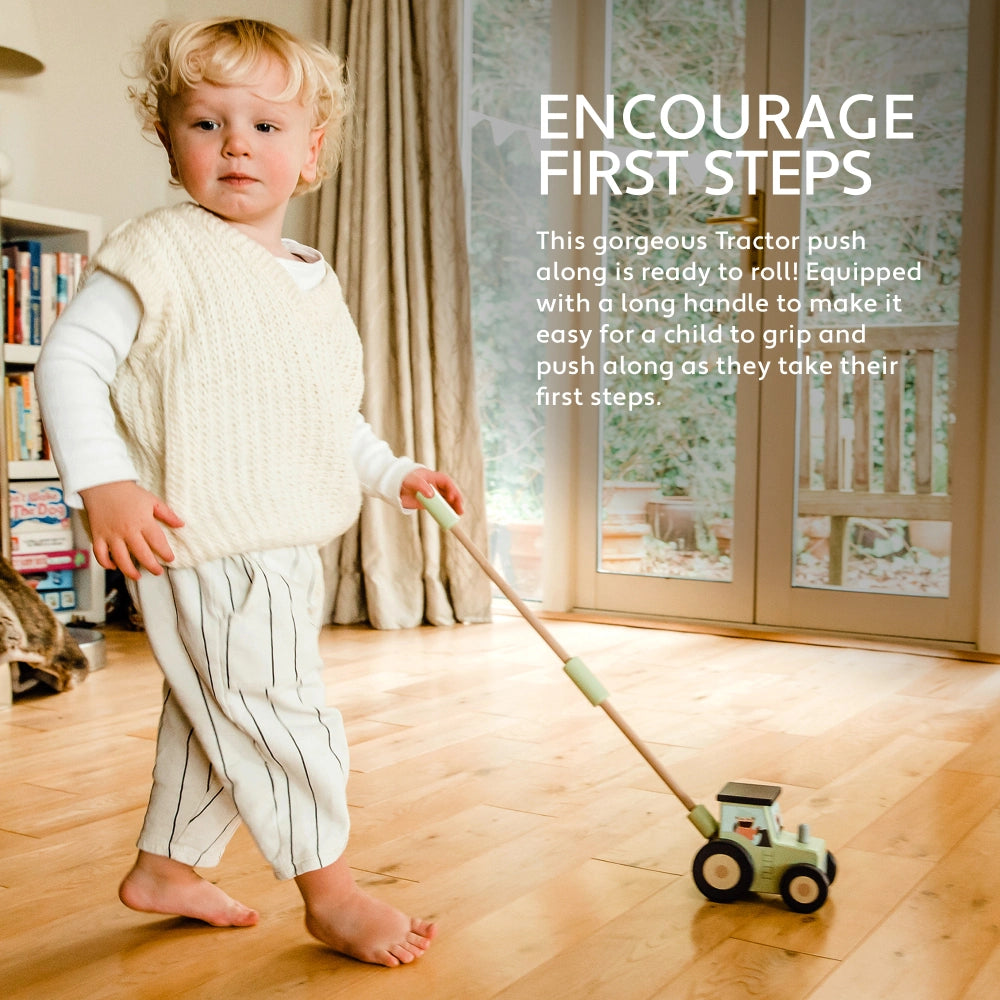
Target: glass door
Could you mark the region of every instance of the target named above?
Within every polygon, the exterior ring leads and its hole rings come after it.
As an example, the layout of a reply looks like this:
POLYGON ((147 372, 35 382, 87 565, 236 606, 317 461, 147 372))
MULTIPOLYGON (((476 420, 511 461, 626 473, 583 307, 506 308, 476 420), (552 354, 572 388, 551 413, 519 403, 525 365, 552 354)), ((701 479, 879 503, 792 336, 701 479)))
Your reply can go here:
POLYGON ((656 4, 617 0, 607 6, 607 89, 621 111, 610 146, 624 168, 602 201, 597 241, 608 278, 599 298, 594 371, 585 382, 586 398, 601 404, 581 413, 580 455, 597 462, 578 481, 580 502, 595 513, 595 526, 581 531, 579 604, 600 609, 746 622, 753 621, 757 507, 756 456, 760 382, 740 374, 757 366, 761 313, 748 307, 762 285, 742 267, 743 226, 728 220, 759 212, 758 200, 747 192, 743 156, 764 146, 751 127, 743 128, 744 96, 763 92, 767 79, 767 8, 750 2, 656 4), (721 110, 717 122, 705 124, 715 101, 721 110), (684 95, 665 110, 667 95, 684 95))
POLYGON ((965 642, 974 639, 983 352, 986 222, 961 208, 986 194, 974 143, 985 143, 993 127, 965 100, 968 72, 978 59, 976 22, 989 5, 961 0, 934 5, 878 0, 728 0, 724 3, 609 0, 591 28, 607 76, 589 82, 595 110, 609 94, 622 114, 599 162, 623 167, 593 198, 578 192, 562 204, 599 254, 607 283, 585 288, 597 350, 576 383, 590 405, 551 411, 547 525, 561 517, 565 538, 577 539, 575 586, 569 603, 604 611, 965 642))
POLYGON ((761 453, 761 494, 772 516, 761 520, 761 544, 775 557, 760 562, 757 619, 768 624, 964 642, 975 639, 982 404, 980 384, 986 339, 980 294, 989 281, 981 270, 987 244, 984 214, 962 210, 986 197, 973 165, 986 159, 982 145, 992 126, 966 98, 979 56, 973 24, 986 7, 963 0, 937 5, 869 0, 810 0, 807 19, 797 21, 788 2, 781 23, 804 39, 800 74, 807 94, 820 94, 836 108, 863 90, 872 100, 857 102, 852 136, 831 138, 814 129, 804 142, 804 154, 832 164, 863 153, 864 179, 840 172, 802 197, 795 211, 800 247, 790 260, 798 275, 793 323, 800 336, 788 355, 803 371, 792 381, 776 384, 763 402, 761 435, 775 444, 761 453))

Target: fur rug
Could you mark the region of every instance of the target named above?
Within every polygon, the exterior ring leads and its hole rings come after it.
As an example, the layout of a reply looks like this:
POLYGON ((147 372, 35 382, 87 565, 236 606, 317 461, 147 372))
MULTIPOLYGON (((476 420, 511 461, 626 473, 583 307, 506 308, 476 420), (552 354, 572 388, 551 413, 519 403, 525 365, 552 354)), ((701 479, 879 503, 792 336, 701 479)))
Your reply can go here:
POLYGON ((32 686, 32 681, 39 681, 57 691, 64 691, 86 677, 89 663, 76 642, 51 610, 6 559, 0 558, 0 669, 11 669, 13 690, 20 691, 32 686))

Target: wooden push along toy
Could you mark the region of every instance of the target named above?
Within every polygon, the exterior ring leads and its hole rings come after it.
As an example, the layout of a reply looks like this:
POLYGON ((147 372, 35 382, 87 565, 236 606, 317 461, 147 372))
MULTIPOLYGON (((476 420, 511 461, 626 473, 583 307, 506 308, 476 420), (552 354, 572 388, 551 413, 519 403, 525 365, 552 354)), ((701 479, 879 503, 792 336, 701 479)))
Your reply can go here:
POLYGON ((600 707, 649 764, 688 811, 688 818, 707 841, 694 857, 692 874, 699 891, 712 902, 729 903, 750 892, 779 893, 787 908, 800 913, 813 913, 823 905, 836 875, 836 861, 823 840, 812 836, 807 825, 800 825, 796 834, 782 829, 777 801, 780 786, 729 781, 717 796, 721 806, 718 822, 705 805, 695 803, 677 784, 648 747, 610 703, 608 691, 580 658, 570 655, 483 555, 459 525, 459 516, 440 495, 427 498, 418 494, 420 502, 444 530, 451 532, 532 627, 563 662, 565 672, 593 706, 600 707))

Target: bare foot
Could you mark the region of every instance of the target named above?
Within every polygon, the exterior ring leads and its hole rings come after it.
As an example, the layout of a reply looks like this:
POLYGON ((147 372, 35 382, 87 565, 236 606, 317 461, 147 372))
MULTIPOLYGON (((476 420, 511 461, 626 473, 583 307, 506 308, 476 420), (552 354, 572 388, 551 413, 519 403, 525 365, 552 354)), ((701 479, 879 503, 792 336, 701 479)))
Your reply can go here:
POLYGON ((306 928, 313 936, 336 951, 364 962, 392 967, 410 963, 424 954, 437 932, 436 924, 411 918, 391 906, 368 895, 357 886, 345 860, 341 858, 336 864, 297 877, 296 881, 306 904, 306 928))
POLYGON ((214 926, 242 927, 255 925, 259 918, 258 913, 233 899, 215 885, 201 878, 191 867, 171 859, 140 851, 137 861, 119 887, 119 897, 126 906, 136 911, 180 916, 200 920, 214 926))

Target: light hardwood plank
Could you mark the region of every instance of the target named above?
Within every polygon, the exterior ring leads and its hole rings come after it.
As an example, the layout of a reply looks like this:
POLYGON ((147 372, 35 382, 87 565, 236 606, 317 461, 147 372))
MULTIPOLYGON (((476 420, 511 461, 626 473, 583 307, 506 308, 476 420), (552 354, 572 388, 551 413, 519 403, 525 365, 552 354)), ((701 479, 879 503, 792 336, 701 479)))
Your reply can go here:
POLYGON ((851 846, 863 850, 899 856, 939 860, 970 832, 976 828, 1000 803, 1000 779, 948 769, 934 774, 851 841, 851 846))
POLYGON ((748 943, 731 938, 723 942, 679 976, 651 996, 649 1000, 743 1000, 747 997, 760 996, 789 998, 809 996, 809 991, 835 969, 835 963, 829 960, 780 948, 748 943))
POLYGON ((988 775, 1000 776, 1000 720, 995 720, 983 734, 952 760, 952 766, 959 770, 988 775))
POLYGON ((831 889, 829 901, 813 915, 797 915, 787 910, 776 897, 762 896, 761 902, 737 904, 748 915, 733 936, 795 952, 839 960, 847 958, 887 917, 931 870, 932 863, 925 860, 891 857, 846 848, 836 852, 839 873, 831 889))
POLYGON ((707 905, 685 879, 677 879, 561 953, 527 974, 497 995, 504 1000, 572 1000, 585 997, 589 1000, 641 1000, 670 984, 699 958, 726 941, 747 917, 735 907, 707 905))
POLYGON ((997 914, 1000 910, 1000 868, 995 861, 1000 835, 1000 811, 994 810, 915 887, 882 923, 834 971, 810 1000, 841 1000, 845 997, 869 996, 887 1000, 948 1000, 961 996, 992 957, 997 944, 997 914))
POLYGON ((996 991, 998 982, 1000 982, 1000 943, 993 950, 986 962, 982 965, 979 972, 960 995, 960 1000, 979 1000, 990 995, 996 991))
POLYGON ((528 973, 616 920, 668 883, 669 876, 588 860, 479 919, 455 930, 440 942, 443 955, 465 965, 463 977, 443 982, 429 962, 426 967, 428 978, 435 978, 433 996, 442 1000, 466 1000, 470 997, 492 997, 528 973), (489 961, 468 963, 467 956, 491 956, 489 961))
MULTIPOLYGON (((954 741, 930 740, 902 734, 862 763, 811 794, 799 807, 800 814, 809 814, 811 827, 835 849, 847 843, 881 817, 887 809, 903 799, 937 770, 944 767, 965 745, 954 741)), ((785 821, 790 828, 793 824, 793 818, 790 814, 785 821)))

